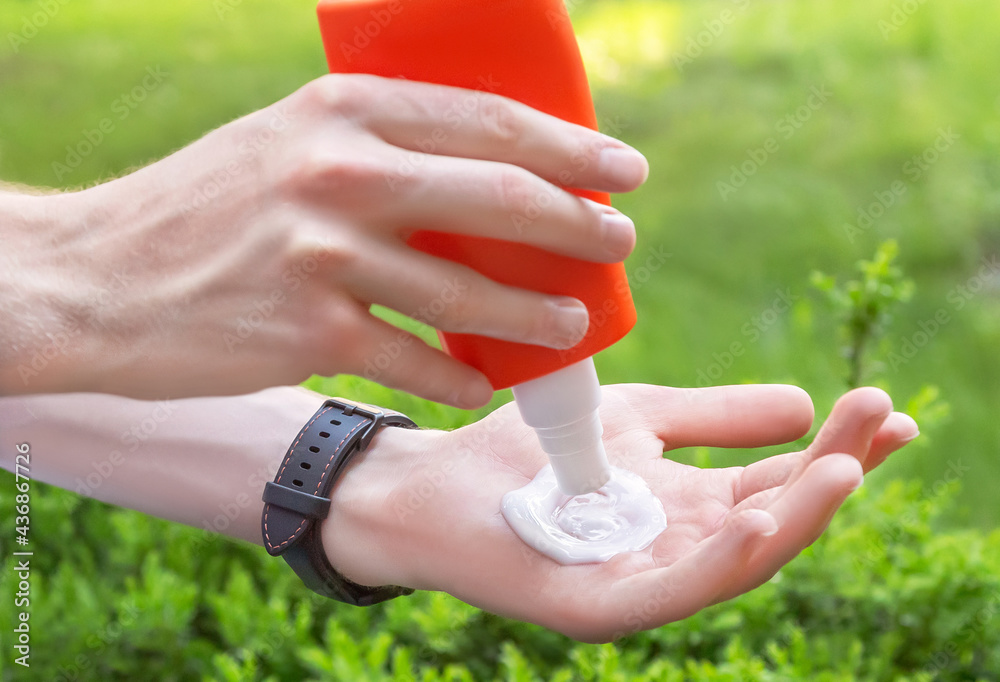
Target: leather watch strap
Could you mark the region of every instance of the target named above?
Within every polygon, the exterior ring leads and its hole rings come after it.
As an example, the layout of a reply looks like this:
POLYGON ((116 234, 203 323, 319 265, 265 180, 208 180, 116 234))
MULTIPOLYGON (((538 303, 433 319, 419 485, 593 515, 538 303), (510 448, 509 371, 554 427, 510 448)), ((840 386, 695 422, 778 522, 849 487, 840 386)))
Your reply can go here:
POLYGON ((331 399, 326 401, 309 422, 301 430, 289 449, 273 482, 267 483, 263 494, 262 532, 266 550, 273 556, 282 556, 309 588, 322 595, 347 603, 364 606, 412 593, 412 589, 393 586, 367 587, 354 583, 336 571, 326 557, 319 530, 330 509, 330 493, 336 480, 354 455, 364 450, 379 429, 384 426, 417 428, 413 421, 399 413, 371 410, 348 403, 331 399))

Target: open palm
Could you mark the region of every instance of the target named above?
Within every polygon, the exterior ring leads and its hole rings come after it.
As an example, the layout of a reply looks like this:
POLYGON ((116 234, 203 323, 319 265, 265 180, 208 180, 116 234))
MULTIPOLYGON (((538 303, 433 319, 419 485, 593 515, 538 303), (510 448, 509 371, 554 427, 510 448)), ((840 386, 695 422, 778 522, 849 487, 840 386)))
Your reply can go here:
POLYGON ((436 433, 419 456, 407 462, 393 499, 398 523, 405 531, 395 549, 405 555, 406 583, 418 588, 443 590, 489 611, 546 626, 585 641, 604 641, 686 617, 706 606, 733 597, 762 584, 822 533, 836 509, 861 482, 864 474, 918 434, 911 418, 892 411, 891 399, 877 388, 858 389, 842 397, 808 449, 768 458, 748 466, 703 470, 666 459, 663 452, 688 446, 753 447, 791 441, 809 431, 813 415, 812 403, 803 391, 789 386, 738 386, 703 389, 676 389, 643 385, 606 386, 602 410, 607 451, 612 464, 639 473, 663 503, 669 527, 645 550, 616 556, 606 563, 563 566, 529 548, 511 531, 499 511, 502 494, 526 484, 547 461, 531 430, 522 423, 511 404, 477 423, 450 433, 436 433), (434 481, 434 494, 414 496, 417 484, 434 481))

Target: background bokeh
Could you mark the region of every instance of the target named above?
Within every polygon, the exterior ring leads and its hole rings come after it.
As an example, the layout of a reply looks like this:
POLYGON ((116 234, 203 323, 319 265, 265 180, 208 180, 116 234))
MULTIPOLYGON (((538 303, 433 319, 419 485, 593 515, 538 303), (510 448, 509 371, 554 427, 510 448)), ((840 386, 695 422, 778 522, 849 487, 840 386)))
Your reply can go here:
MULTIPOLYGON (((147 660, 152 679, 292 679, 309 673, 321 679, 408 679, 405 657, 422 679, 535 679, 602 679, 643 674, 665 680, 672 665, 687 678, 710 679, 727 665, 749 665, 728 679, 784 679, 781 666, 816 665, 800 674, 833 679, 995 679, 1000 662, 989 657, 997 625, 983 622, 982 609, 1000 603, 997 573, 1000 455, 1000 125, 1000 16, 994 3, 890 0, 682 2, 589 0, 570 3, 603 128, 645 152, 653 169, 646 186, 615 201, 638 225, 639 244, 627 263, 640 316, 636 330, 597 359, 602 381, 693 385, 788 381, 809 390, 822 417, 846 386, 845 342, 836 313, 809 283, 814 269, 845 279, 889 237, 899 242, 898 263, 916 287, 866 355, 864 382, 884 387, 920 423, 923 436, 874 474, 828 537, 757 593, 697 618, 611 647, 575 646, 550 633, 479 613, 441 595, 423 595, 372 613, 348 611, 311 600, 279 562, 268 562, 261 552, 47 489, 32 522, 51 543, 39 606, 51 665, 39 679, 113 679, 147 660), (355 652, 361 665, 339 659, 346 647, 355 652), (89 664, 73 674, 76 654, 89 664)), ((272 103, 326 71, 311 0, 178 0, 168 3, 124 3, 107 0, 5 0, 0 7, 0 179, 66 188, 91 185, 168 154, 227 121, 272 103), (88 148, 80 143, 108 116, 114 127, 88 148), (140 87, 149 72, 160 74, 154 87, 140 87)), ((312 387, 402 409, 426 426, 455 427, 483 415, 443 408, 348 377, 311 380, 312 387)), ((751 451, 693 450, 675 455, 699 466, 740 464, 781 449, 751 451)))

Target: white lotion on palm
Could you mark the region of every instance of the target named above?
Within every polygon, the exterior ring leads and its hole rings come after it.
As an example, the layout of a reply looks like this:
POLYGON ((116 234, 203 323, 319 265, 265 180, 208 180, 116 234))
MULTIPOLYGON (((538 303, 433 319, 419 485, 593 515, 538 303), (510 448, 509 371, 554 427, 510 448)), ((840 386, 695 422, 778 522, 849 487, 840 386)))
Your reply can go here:
POLYGON ((521 539, 536 550, 563 564, 604 562, 620 552, 644 550, 667 526, 662 505, 639 476, 624 470, 610 467, 602 440, 603 430, 598 411, 601 399, 601 390, 592 358, 588 358, 550 374, 513 387, 514 397, 524 422, 533 428, 550 461, 528 485, 504 495, 501 510, 508 523, 521 539))
POLYGON ((610 481, 597 491, 574 496, 564 495, 556 485, 556 479, 552 466, 545 466, 528 485, 504 495, 501 506, 503 516, 514 531, 526 544, 561 564, 576 564, 604 562, 621 553, 645 549, 667 526, 666 516, 661 503, 652 493, 642 478, 626 470, 613 467, 610 481))

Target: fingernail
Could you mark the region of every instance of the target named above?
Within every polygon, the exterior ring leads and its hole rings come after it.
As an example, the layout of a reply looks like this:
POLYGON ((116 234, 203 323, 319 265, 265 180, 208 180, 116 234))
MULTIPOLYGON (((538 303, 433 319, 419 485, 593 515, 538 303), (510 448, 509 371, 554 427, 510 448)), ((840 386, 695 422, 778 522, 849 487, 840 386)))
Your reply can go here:
POLYGON ((864 477, 861 477, 861 478, 857 484, 850 489, 849 494, 854 492, 863 486, 864 482, 864 477))
POLYGON ((892 414, 890 418, 898 422, 896 428, 904 431, 910 431, 913 433, 912 437, 906 439, 902 442, 908 442, 920 435, 919 432, 919 426, 915 420, 909 415, 897 412, 892 414))
POLYGON ((553 310, 552 318, 553 322, 553 328, 549 336, 549 345, 555 348, 564 349, 571 348, 583 340, 589 326, 589 313, 586 307, 576 299, 570 298, 551 299, 549 304, 553 310))
POLYGON ((452 396, 451 402, 455 405, 463 409, 476 409, 485 405, 492 398, 493 392, 492 386, 485 380, 478 380, 469 383, 460 391, 452 396))
POLYGON ((608 146, 601 150, 598 157, 598 171, 602 178, 616 186, 626 187, 630 189, 640 186, 647 179, 649 170, 648 162, 642 154, 632 148, 616 146, 608 146))
POLYGON ((618 211, 610 212, 604 211, 601 216, 602 242, 607 252, 617 260, 624 260, 632 251, 635 245, 636 236, 634 223, 626 216, 618 211))

